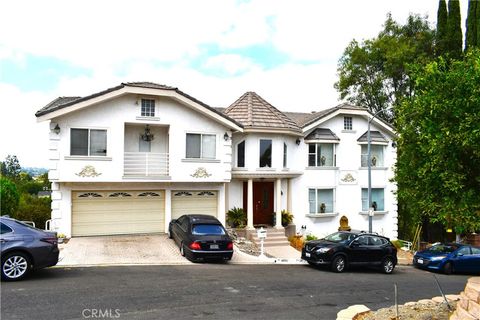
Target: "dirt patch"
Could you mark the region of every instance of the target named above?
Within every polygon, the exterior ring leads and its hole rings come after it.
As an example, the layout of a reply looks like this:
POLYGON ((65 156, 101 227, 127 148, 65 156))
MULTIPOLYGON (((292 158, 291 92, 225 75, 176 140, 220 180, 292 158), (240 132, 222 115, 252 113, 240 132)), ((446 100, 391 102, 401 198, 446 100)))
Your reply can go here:
POLYGON ((380 309, 376 311, 371 311, 358 315, 353 319, 358 320, 421 320, 448 320, 450 316, 456 308, 456 302, 449 302, 449 303, 453 311, 450 311, 445 303, 437 304, 433 302, 427 303, 417 303, 419 302, 406 305, 400 305, 398 308, 398 319, 396 316, 396 310, 395 306, 380 309))

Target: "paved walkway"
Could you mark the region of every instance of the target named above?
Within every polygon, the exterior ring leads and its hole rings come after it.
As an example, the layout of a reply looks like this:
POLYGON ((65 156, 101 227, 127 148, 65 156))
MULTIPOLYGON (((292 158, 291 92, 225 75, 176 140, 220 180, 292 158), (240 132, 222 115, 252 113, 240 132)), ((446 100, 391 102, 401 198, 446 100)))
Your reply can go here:
MULTIPOLYGON (((165 235, 143 235, 84 237, 71 238, 68 243, 59 245, 61 250, 59 266, 81 266, 104 265, 128 265, 143 264, 158 265, 193 264, 180 255, 179 249, 175 243, 165 235)), ((242 252, 236 248, 231 263, 238 264, 252 264, 275 263, 281 262, 287 263, 294 258, 299 258, 300 254, 294 249, 290 247, 279 247, 266 252, 270 255, 280 259, 256 257, 242 252)))

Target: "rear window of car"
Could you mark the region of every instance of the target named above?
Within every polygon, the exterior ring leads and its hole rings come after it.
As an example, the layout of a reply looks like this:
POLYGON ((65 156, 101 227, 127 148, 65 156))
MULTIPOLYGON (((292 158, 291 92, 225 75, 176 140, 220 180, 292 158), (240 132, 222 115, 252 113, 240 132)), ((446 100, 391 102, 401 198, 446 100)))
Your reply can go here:
POLYGON ((195 235, 225 235, 225 231, 221 225, 209 224, 199 224, 197 225, 193 225, 192 230, 192 234, 195 235))
POLYGON ((6 224, 0 223, 0 234, 4 234, 12 232, 12 229, 5 225, 6 224))

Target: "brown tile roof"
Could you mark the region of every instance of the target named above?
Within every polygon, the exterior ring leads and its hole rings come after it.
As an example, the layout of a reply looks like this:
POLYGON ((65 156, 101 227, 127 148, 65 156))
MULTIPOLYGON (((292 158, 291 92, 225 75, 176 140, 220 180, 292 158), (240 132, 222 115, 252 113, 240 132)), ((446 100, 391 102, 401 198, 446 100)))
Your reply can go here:
POLYGON ((340 140, 336 134, 329 129, 325 128, 317 128, 314 130, 309 134, 305 137, 305 140, 319 140, 340 141, 340 140))
POLYGON ((207 109, 212 111, 226 119, 233 122, 238 126, 243 127, 243 125, 234 119, 229 117, 224 113, 185 93, 178 89, 178 88, 150 82, 126 82, 119 85, 93 94, 83 97, 60 97, 54 100, 36 112, 35 116, 39 117, 49 113, 75 104, 80 102, 89 100, 99 96, 101 96, 111 92, 119 90, 125 87, 138 87, 155 89, 168 90, 172 90, 181 95, 194 102, 199 104, 207 109))
POLYGON ((224 113, 243 124, 244 128, 259 129, 287 130, 296 133, 301 133, 301 129, 296 122, 274 107, 260 96, 254 92, 246 92, 230 106, 224 110, 224 113))
MULTIPOLYGON (((388 141, 382 133, 378 131, 373 131, 373 129, 370 133, 371 142, 386 143, 388 143, 388 141)), ((367 135, 368 137, 368 131, 367 131, 356 141, 361 142, 368 142, 367 135)))

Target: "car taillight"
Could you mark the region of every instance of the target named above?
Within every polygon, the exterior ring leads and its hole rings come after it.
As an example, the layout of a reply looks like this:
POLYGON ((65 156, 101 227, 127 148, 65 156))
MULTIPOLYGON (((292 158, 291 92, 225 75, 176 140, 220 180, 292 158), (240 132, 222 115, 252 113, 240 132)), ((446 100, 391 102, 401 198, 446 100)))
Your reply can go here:
POLYGON ((233 250, 233 242, 229 242, 227 245, 227 250, 233 250))
POLYGON ((58 239, 55 237, 49 237, 47 238, 42 238, 39 240, 45 242, 56 245, 58 243, 58 239))
POLYGON ((191 243, 189 247, 191 248, 189 249, 196 250, 201 250, 201 246, 199 242, 194 242, 192 243, 191 243))

